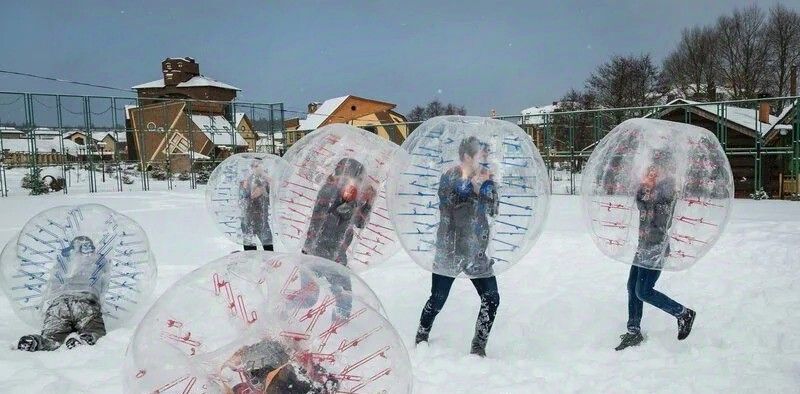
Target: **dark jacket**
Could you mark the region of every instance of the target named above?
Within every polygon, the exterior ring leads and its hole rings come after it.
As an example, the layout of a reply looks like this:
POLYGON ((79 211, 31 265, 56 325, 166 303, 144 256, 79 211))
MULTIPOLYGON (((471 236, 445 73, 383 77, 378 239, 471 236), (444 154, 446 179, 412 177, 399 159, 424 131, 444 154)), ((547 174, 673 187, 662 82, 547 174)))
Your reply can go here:
POLYGON ((659 182, 651 188, 642 185, 638 190, 636 196, 636 202, 639 213, 639 233, 635 265, 654 268, 660 268, 664 257, 669 253, 669 241, 668 230, 671 225, 676 199, 676 186, 673 179, 668 178, 659 182))
POLYGON ((349 202, 344 200, 341 179, 331 176, 319 192, 312 213, 302 253, 323 257, 347 266, 347 259, 346 252, 350 245, 354 236, 354 228, 364 228, 373 205, 373 200, 376 193, 374 187, 369 185, 358 191, 356 198, 349 202))
POLYGON ((485 181, 476 192, 471 179, 463 179, 460 167, 454 167, 442 174, 438 188, 440 219, 436 240, 436 250, 434 268, 437 273, 454 276, 464 272, 470 276, 490 276, 493 262, 487 257, 486 252, 490 239, 489 217, 497 215, 499 202, 497 188, 492 178, 485 181))
POLYGON ((269 195, 270 191, 269 184, 266 178, 256 176, 251 173, 242 183, 240 199, 240 204, 242 208, 242 221, 241 225, 246 244, 254 244, 251 236, 257 236, 260 242, 265 245, 272 244, 272 236, 269 221, 269 195), (265 190, 263 194, 257 198, 251 198, 252 190, 257 187, 263 187, 265 190))

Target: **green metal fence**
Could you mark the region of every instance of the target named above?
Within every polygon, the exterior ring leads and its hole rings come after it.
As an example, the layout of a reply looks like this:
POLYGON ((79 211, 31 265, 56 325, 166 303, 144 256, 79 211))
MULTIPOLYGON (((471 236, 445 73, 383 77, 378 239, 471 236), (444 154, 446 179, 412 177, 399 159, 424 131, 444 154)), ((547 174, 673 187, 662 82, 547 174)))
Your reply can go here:
POLYGON ((208 172, 230 154, 246 151, 259 151, 279 154, 283 151, 282 141, 284 110, 282 103, 221 102, 177 99, 143 99, 128 97, 83 96, 8 92, 0 92, 0 196, 29 193, 22 186, 24 180, 46 178, 51 188, 67 194, 71 191, 100 192, 161 189, 166 190, 194 189, 207 178, 208 172))
MULTIPOLYGON (((283 154, 284 104, 201 101, 192 100, 60 95, 0 92, 0 124, 3 136, 0 140, 0 195, 27 193, 20 185, 25 174, 63 178, 64 193, 74 190, 93 192, 137 190, 171 190, 192 189, 203 183, 214 166, 230 154, 249 150, 283 154)), ((722 144, 734 170, 736 195, 743 198, 762 189, 773 198, 784 198, 799 193, 797 180, 800 175, 800 96, 706 103, 679 101, 660 106, 569 111, 497 117, 519 125, 530 135, 548 165, 553 193, 576 194, 580 192, 580 171, 596 143, 623 120, 638 117, 650 117, 694 124, 714 132, 722 144)), ((410 122, 402 124, 413 130, 420 122, 410 122)))

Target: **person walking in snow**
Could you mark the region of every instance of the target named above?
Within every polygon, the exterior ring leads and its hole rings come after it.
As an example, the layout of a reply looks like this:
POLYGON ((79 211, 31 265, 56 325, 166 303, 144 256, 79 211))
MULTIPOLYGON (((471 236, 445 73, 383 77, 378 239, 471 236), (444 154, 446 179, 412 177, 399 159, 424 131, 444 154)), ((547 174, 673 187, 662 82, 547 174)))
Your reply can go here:
POLYGON ((469 276, 481 300, 481 304, 470 352, 484 358, 489 334, 491 330, 499 304, 499 294, 496 280, 492 268, 493 262, 486 254, 490 238, 490 227, 489 218, 497 215, 499 202, 494 175, 484 164, 488 153, 487 146, 473 135, 462 140, 458 151, 460 163, 442 174, 438 189, 440 218, 435 245, 434 272, 446 273, 448 275, 432 274, 431 294, 422 311, 415 343, 427 342, 434 320, 445 304, 456 276, 463 272, 469 276))
MULTIPOLYGON (((365 179, 365 168, 357 159, 345 158, 339 161, 334 170, 318 193, 310 220, 302 253, 322 257, 347 267, 347 251, 351 244, 357 229, 363 229, 367 224, 376 195, 377 186, 365 179)), ((328 271, 323 272, 331 284, 349 292, 353 289, 349 277, 344 277, 328 271)), ((341 301, 337 307, 337 312, 340 317, 349 316, 350 304, 345 297, 340 297, 341 301)))
POLYGON ((94 345, 106 332, 101 306, 103 298, 108 288, 110 267, 108 260, 97 252, 92 240, 85 236, 78 236, 71 241, 68 247, 62 250, 50 272, 49 282, 45 291, 43 306, 45 313, 41 334, 25 335, 18 341, 18 349, 26 351, 49 351, 56 350, 66 341, 66 346, 70 349, 80 344, 94 345))
POLYGON ((628 300, 628 313, 627 332, 621 336, 621 342, 615 349, 619 351, 631 346, 638 346, 644 339, 640 327, 644 301, 676 317, 679 330, 678 339, 683 340, 690 334, 696 313, 653 288, 660 275, 663 260, 670 252, 668 231, 672 221, 677 191, 674 177, 670 174, 674 172, 672 155, 667 151, 655 151, 653 160, 638 188, 635 199, 639 214, 639 233, 637 249, 627 282, 628 300))
POLYGON ((269 213, 270 203, 269 199, 270 191, 269 180, 261 158, 255 157, 252 161, 247 175, 240 183, 240 205, 242 209, 242 221, 241 225, 245 243, 244 250, 257 250, 256 244, 252 243, 256 237, 266 251, 273 251, 272 235, 269 220, 269 213))

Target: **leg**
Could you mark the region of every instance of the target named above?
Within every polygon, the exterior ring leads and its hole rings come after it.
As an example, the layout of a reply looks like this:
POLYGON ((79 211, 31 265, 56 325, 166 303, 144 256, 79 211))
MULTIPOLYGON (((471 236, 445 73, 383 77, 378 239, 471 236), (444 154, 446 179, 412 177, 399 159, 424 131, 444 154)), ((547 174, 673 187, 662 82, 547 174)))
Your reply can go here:
POLYGON ((473 340, 473 353, 484 356, 486 344, 495 319, 496 313, 499 306, 500 300, 496 277, 489 277, 471 280, 481 300, 481 307, 477 319, 475 329, 475 334, 473 340))
POLYGON ((638 275, 640 268, 632 264, 627 284, 628 298, 628 304, 629 318, 627 324, 627 329, 629 333, 639 333, 643 310, 643 303, 641 299, 639 299, 636 293, 636 287, 638 275))
POLYGON ((654 290, 654 286, 660 275, 661 271, 638 267, 638 277, 636 281, 635 291, 637 298, 662 310, 678 318, 685 310, 683 306, 660 292, 654 290))
POLYGON ((324 275, 331 285, 331 289, 336 297, 336 308, 333 316, 338 319, 344 319, 349 318, 352 306, 352 299, 351 295, 352 289, 352 285, 350 277, 346 275, 340 275, 332 271, 326 271, 324 275))
POLYGON ((60 347, 69 334, 73 331, 72 317, 66 301, 64 297, 58 297, 51 302, 45 313, 42 332, 42 335, 31 335, 21 338, 18 347, 21 350, 36 351, 50 351, 55 350, 60 347))
POLYGON ((101 306, 94 296, 88 296, 83 297, 77 296, 72 300, 72 304, 73 314, 77 317, 76 329, 81 340, 89 345, 94 345, 100 337, 105 336, 106 331, 102 314, 101 306))
POLYGON ((431 294, 427 302, 422 311, 419 328, 418 329, 416 343, 427 341, 429 332, 432 327, 434 320, 446 302, 450 290, 455 278, 440 275, 433 273, 432 277, 431 294))

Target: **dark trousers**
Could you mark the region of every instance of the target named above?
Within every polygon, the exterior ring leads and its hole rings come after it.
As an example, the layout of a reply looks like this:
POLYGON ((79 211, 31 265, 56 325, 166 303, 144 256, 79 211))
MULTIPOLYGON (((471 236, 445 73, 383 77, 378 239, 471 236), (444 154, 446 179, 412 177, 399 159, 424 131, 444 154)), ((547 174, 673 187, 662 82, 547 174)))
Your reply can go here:
MULTIPOLYGON (((243 245, 245 251, 252 250, 257 250, 257 246, 255 245, 243 245)), ((266 251, 273 251, 274 249, 272 244, 268 244, 270 245, 263 245, 263 250, 266 251)))
MULTIPOLYGON (((492 327, 500 301, 496 278, 494 277, 470 279, 477 292, 481 300, 481 304, 476 323, 474 340, 485 345, 492 327)), ((425 334, 429 333, 434 321, 436 317, 443 307, 448 297, 450 290, 455 278, 441 275, 433 273, 432 278, 431 295, 423 309, 420 320, 420 332, 425 334)))
POLYGON ((667 313, 677 317, 686 309, 683 306, 660 292, 654 290, 654 286, 662 271, 644 268, 632 265, 627 283, 629 319, 627 325, 628 330, 632 332, 639 332, 643 309, 643 303, 646 302, 662 310, 667 313))
POLYGON ((106 334, 100 303, 94 295, 81 293, 60 296, 51 301, 45 313, 41 335, 34 335, 41 345, 39 349, 49 351, 57 349, 64 342, 68 335, 74 332, 80 335, 86 334, 91 335, 94 342, 106 334))

